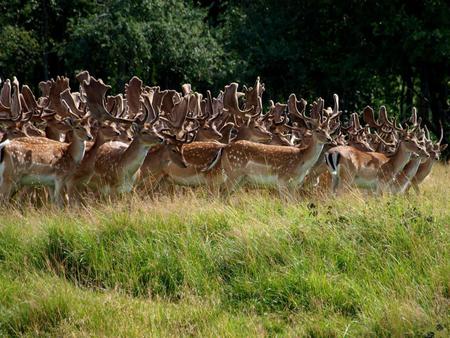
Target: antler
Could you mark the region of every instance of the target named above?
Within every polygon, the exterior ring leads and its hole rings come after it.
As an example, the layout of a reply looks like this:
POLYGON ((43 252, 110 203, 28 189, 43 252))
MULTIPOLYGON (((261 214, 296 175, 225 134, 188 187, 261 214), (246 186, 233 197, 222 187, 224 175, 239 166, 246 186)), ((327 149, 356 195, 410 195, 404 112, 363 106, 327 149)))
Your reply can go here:
POLYGON ((259 112, 251 114, 252 112, 256 110, 255 106, 245 110, 240 110, 238 102, 238 91, 237 93, 238 83, 232 83, 229 85, 225 86, 225 90, 223 98, 224 108, 233 115, 238 116, 243 119, 246 115, 250 114, 253 118, 259 115, 259 112))
POLYGON ((333 94, 333 99, 334 103, 332 115, 329 118, 329 120, 335 119, 336 118, 342 114, 342 111, 339 111, 339 96, 337 94, 333 94))
POLYGON ((188 84, 183 84, 182 86, 182 90, 183 96, 188 95, 192 92, 191 84, 186 83, 188 84))
POLYGON ((196 118, 200 117, 200 113, 202 112, 201 108, 202 94, 195 92, 190 92, 192 93, 188 94, 190 96, 189 105, 189 112, 187 112, 192 114, 192 117, 196 118))
POLYGON ((413 127, 418 125, 417 111, 416 107, 413 107, 412 110, 412 114, 409 120, 413 125, 413 127))
POLYGON ((262 95, 265 90, 265 85, 260 83, 260 77, 258 76, 253 87, 248 88, 244 87, 244 91, 246 100, 244 104, 244 109, 248 109, 254 107, 255 107, 255 111, 258 115, 261 114, 262 110, 262 95))
POLYGON ((395 143, 390 143, 386 142, 376 131, 374 133, 375 135, 380 141, 382 143, 386 146, 391 147, 396 147, 397 144, 395 143))
POLYGON ((304 110, 301 114, 301 117, 305 122, 308 126, 308 124, 313 128, 319 124, 322 110, 324 105, 324 100, 321 98, 317 99, 319 100, 313 102, 311 106, 311 117, 306 116, 304 110))
POLYGON ((9 79, 7 79, 3 84, 0 95, 0 104, 5 107, 10 107, 11 103, 11 83, 9 79))
MULTIPOLYGON (((338 118, 342 113, 342 111, 339 111, 339 98, 337 94, 333 94, 333 99, 334 103, 333 108, 330 113, 328 113, 325 120, 322 124, 325 124, 325 122, 329 129, 330 127, 330 123, 331 121, 337 119, 334 123, 334 127, 339 127, 340 125, 338 118)), ((318 109, 318 111, 316 115, 312 115, 313 118, 321 119, 324 120, 324 119, 323 115, 319 114, 323 111, 318 109)), ((322 108, 324 103, 322 99, 322 108)), ((359 124, 359 119, 358 121, 358 126, 359 124)))
POLYGON ((275 125, 279 125, 285 123, 286 119, 285 115, 286 115, 287 104, 282 104, 278 102, 274 105, 273 106, 273 101, 271 109, 268 114, 270 114, 273 118, 273 122, 275 125))
POLYGON ((160 91, 160 87, 155 87, 151 88, 153 91, 152 107, 159 113, 161 112, 161 107, 164 97, 167 93, 167 91, 160 91))
POLYGON ((127 101, 128 111, 128 117, 134 117, 139 114, 139 112, 141 105, 140 99, 141 99, 143 81, 135 76, 131 78, 128 84, 125 84, 125 96, 127 101))
POLYGON ((363 111, 364 122, 370 126, 368 127, 374 128, 376 129, 381 127, 381 124, 378 124, 374 116, 374 111, 370 106, 366 106, 363 111))
POLYGON ((11 89, 9 80, 5 81, 5 85, 6 84, 8 88, 4 92, 5 97, 8 92, 11 93, 11 97, 6 102, 10 101, 10 105, 11 106, 7 107, 0 103, 0 111, 8 113, 8 116, 0 118, 0 121, 5 123, 14 125, 20 122, 28 122, 31 118, 33 114, 29 114, 24 120, 24 117, 22 107, 22 103, 24 103, 24 100, 19 92, 19 82, 15 76, 12 83, 12 91, 11 89))
POLYGON ((86 94, 87 98, 87 107, 89 111, 90 116, 97 120, 102 121, 108 120, 112 122, 116 122, 128 124, 135 122, 135 120, 131 120, 117 117, 113 116, 106 110, 105 103, 105 97, 106 93, 111 87, 103 83, 101 79, 97 80, 91 76, 88 84, 84 79, 82 86, 86 94))
POLYGON ((359 114, 355 112, 351 114, 350 123, 351 124, 347 127, 344 127, 342 128, 350 134, 354 134, 358 132, 363 129, 360 124, 359 118, 359 114))
MULTIPOLYGON (((190 96, 188 95, 179 99, 175 104, 174 102, 171 111, 165 111, 168 118, 170 119, 162 119, 165 121, 174 129, 180 129, 183 125, 189 111, 190 96)), ((171 105, 166 104, 167 107, 171 105)), ((176 98, 178 94, 174 96, 176 98)), ((172 102, 175 100, 173 98, 172 102)), ((164 107, 164 102, 163 105, 164 107)))
POLYGON ((439 121, 440 127, 440 133, 441 135, 439 141, 438 140, 437 145, 440 145, 443 139, 444 135, 443 125, 441 120, 439 121))
POLYGON ((181 98, 178 93, 174 90, 167 90, 161 101, 161 111, 168 117, 172 120, 176 120, 176 117, 172 116, 172 112, 176 102, 182 101, 181 100, 181 98))
POLYGON ((69 115, 66 108, 61 99, 60 94, 67 89, 71 90, 70 89, 69 84, 69 79, 65 77, 58 76, 55 82, 52 78, 51 85, 49 91, 47 108, 52 111, 55 111, 59 116, 65 117, 69 115))
POLYGON ((384 105, 380 107, 379 118, 381 125, 387 125, 393 127, 393 122, 390 121, 388 117, 387 111, 385 106, 384 105))
POLYGON ((77 106, 73 97, 70 91, 70 88, 69 88, 60 93, 60 97, 63 102, 69 107, 70 111, 80 118, 84 116, 85 115, 85 111, 80 110, 77 106))
POLYGON ((153 125, 158 119, 159 117, 159 111, 154 109, 153 105, 152 104, 152 94, 148 93, 143 93, 142 96, 142 104, 146 112, 146 122, 153 125))
POLYGON ((11 105, 10 112, 11 110, 11 116, 15 116, 16 118, 21 119, 22 109, 19 90, 19 83, 16 77, 14 77, 13 80, 12 88, 11 105))
POLYGON ((303 115, 307 105, 307 101, 303 99, 302 99, 298 101, 295 94, 293 93, 289 96, 288 103, 288 111, 289 115, 293 121, 300 123, 304 126, 303 127, 307 128, 307 126, 304 120, 302 115, 303 115))
POLYGON ((116 117, 122 117, 125 113, 125 101, 122 94, 119 94, 115 96, 108 96, 106 101, 106 105, 105 106, 107 111, 112 115, 116 117))

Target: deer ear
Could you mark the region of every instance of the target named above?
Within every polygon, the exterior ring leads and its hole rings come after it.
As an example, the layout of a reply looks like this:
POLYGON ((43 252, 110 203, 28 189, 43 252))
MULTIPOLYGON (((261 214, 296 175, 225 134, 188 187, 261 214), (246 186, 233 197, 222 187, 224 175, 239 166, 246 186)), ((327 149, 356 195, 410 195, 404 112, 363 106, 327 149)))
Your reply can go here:
POLYGON ((445 145, 440 145, 440 150, 441 152, 445 150, 448 146, 448 144, 443 144, 445 145))

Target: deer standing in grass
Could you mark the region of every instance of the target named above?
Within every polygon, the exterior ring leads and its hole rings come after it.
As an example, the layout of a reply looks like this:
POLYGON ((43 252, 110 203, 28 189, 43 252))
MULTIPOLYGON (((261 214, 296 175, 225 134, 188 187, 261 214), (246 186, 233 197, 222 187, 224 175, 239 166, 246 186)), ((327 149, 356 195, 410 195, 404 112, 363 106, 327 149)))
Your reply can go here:
POLYGON ((52 190, 51 197, 52 201, 62 206, 63 201, 63 187, 70 176, 82 160, 85 154, 86 142, 92 139, 88 125, 83 125, 78 121, 68 119, 67 122, 71 128, 72 140, 69 144, 51 140, 41 137, 25 137, 12 140, 7 140, 0 144, 0 194, 2 199, 8 201, 14 193, 23 186, 27 186, 40 185, 47 186, 52 190))
MULTIPOLYGON (((420 192, 419 186, 429 175, 433 166, 439 159, 442 152, 447 148, 448 144, 441 144, 443 137, 443 128, 441 124, 441 135, 439 141, 434 145, 431 141, 427 143, 427 150, 430 155, 426 161, 420 164, 415 174, 410 183, 405 189, 406 193, 412 186, 417 194, 420 192)), ((430 141, 430 135, 427 129, 427 137, 430 141)))
POLYGON ((391 147, 396 146, 396 152, 389 156, 385 154, 377 152, 368 152, 362 151, 350 146, 338 146, 331 149, 325 154, 327 164, 332 177, 332 189, 333 193, 341 191, 344 186, 351 187, 354 183, 358 186, 374 189, 378 192, 387 191, 395 176, 403 170, 405 166, 410 160, 412 153, 416 153, 422 156, 428 156, 428 154, 422 145, 420 145, 415 133, 407 130, 403 130, 396 128, 394 123, 395 130, 400 134, 398 138, 394 132, 393 136, 397 144, 387 144, 380 136, 379 138, 385 146, 391 147))
MULTIPOLYGON (((303 119, 310 129, 311 137, 310 144, 302 148, 291 146, 279 146, 260 144, 247 141, 239 141, 225 145, 219 150, 218 159, 210 165, 213 169, 216 164, 224 172, 226 179, 222 188, 226 194, 230 193, 243 181, 251 184, 276 186, 283 195, 289 190, 298 188, 302 183, 309 170, 317 160, 325 143, 333 141, 330 135, 330 122, 340 114, 337 109, 329 119, 322 121, 320 112, 317 118, 308 117, 302 114, 303 119)), ((200 146, 195 148, 183 150, 183 155, 188 162, 195 162, 196 158, 201 158, 206 151, 200 146)), ((314 113, 322 111, 324 101, 320 98, 318 103, 314 103, 313 108, 314 113)))
POLYGON ((102 145, 98 149, 94 167, 94 174, 91 180, 91 185, 95 187, 104 194, 118 194, 131 191, 139 173, 140 168, 144 161, 151 147, 155 146, 163 142, 163 137, 158 134, 154 128, 154 124, 159 117, 157 113, 152 120, 146 123, 149 113, 148 101, 144 101, 144 115, 139 121, 139 115, 132 125, 134 135, 133 140, 129 145, 122 142, 109 142, 102 145))
POLYGON ((71 197, 75 190, 80 191, 87 186, 94 173, 95 168, 95 164, 100 147, 107 142, 121 135, 114 123, 110 124, 102 123, 104 124, 98 124, 94 127, 95 131, 95 141, 90 146, 83 159, 73 173, 66 182, 67 195, 71 197))
MULTIPOLYGON (((272 134, 256 123, 255 118, 250 115, 245 116, 240 120, 247 122, 228 122, 221 126, 220 132, 216 129, 211 133, 204 133, 203 126, 209 124, 214 128, 216 120, 220 118, 224 109, 231 114, 241 116, 244 112, 239 109, 238 102, 238 93, 234 91, 228 92, 237 88, 227 87, 225 93, 225 101, 218 103, 216 98, 216 106, 223 104, 224 108, 213 108, 211 96, 208 92, 208 98, 203 107, 202 114, 204 120, 198 130, 187 130, 182 127, 185 123, 188 113, 193 109, 189 106, 199 106, 199 101, 194 105, 187 95, 181 98, 176 98, 176 103, 172 106, 169 114, 175 122, 165 120, 172 135, 167 135, 165 144, 156 147, 149 152, 142 168, 142 175, 146 180, 147 184, 153 186, 163 178, 175 184, 192 186, 205 185, 211 186, 221 184, 224 180, 217 170, 208 170, 209 165, 219 158, 218 153, 223 146, 223 142, 235 141, 241 139, 247 139, 258 142, 269 142, 272 134), (185 149, 191 149, 199 146, 203 148, 203 157, 194 163, 183 162, 182 155, 185 149), (185 141, 180 141, 176 135, 184 135, 185 141), (187 137, 191 133, 191 138, 187 137)), ((254 113, 255 109, 251 108, 247 113, 254 113)), ((161 109, 155 104, 154 109, 161 109)))

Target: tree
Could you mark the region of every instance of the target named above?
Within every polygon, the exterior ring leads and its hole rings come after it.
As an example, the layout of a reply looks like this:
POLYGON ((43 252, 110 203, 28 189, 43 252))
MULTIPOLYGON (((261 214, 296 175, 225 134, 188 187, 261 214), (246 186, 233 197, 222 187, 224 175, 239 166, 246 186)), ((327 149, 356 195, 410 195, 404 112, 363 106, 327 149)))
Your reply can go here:
POLYGON ((196 8, 184 1, 177 0, 167 1, 148 1, 126 2, 118 0, 112 0, 104 3, 88 16, 71 18, 69 26, 69 37, 66 45, 61 46, 61 57, 66 60, 66 69, 84 69, 88 64, 92 71, 114 85, 121 86, 134 75, 141 77, 146 83, 159 84, 165 87, 178 88, 181 82, 191 82, 203 90, 222 77, 226 67, 223 49, 210 31, 208 26, 204 21, 207 12, 200 8, 196 8))

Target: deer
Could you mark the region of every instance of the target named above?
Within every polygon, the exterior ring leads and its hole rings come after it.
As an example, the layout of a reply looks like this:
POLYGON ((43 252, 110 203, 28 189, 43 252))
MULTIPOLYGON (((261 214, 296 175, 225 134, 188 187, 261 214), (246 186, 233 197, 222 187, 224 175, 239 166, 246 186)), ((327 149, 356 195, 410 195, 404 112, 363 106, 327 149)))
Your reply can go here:
POLYGON ((430 152, 429 154, 427 150, 427 154, 423 153, 413 153, 409 162, 405 166, 401 172, 396 176, 391 187, 391 192, 398 194, 402 194, 406 192, 406 191, 410 185, 412 180, 416 175, 421 164, 426 162, 430 156, 430 152))
POLYGON ((22 88, 22 94, 24 103, 33 115, 32 120, 38 122, 45 122, 44 133, 47 138, 60 142, 64 142, 67 132, 69 132, 71 128, 64 121, 64 117, 69 117, 82 118, 85 112, 75 111, 79 114, 74 114, 75 107, 68 108, 65 101, 65 94, 69 91, 68 86, 68 79, 59 77, 58 76, 57 81, 51 80, 47 83, 43 92, 48 95, 38 101, 29 87, 25 85, 22 88))
POLYGON ((419 185, 428 177, 434 164, 439 161, 440 155, 447 147, 447 144, 441 144, 443 139, 443 128, 441 123, 441 135, 437 143, 433 144, 430 140, 430 135, 428 130, 425 126, 428 141, 427 144, 427 150, 430 155, 427 160, 421 163, 417 169, 416 173, 411 180, 410 184, 406 187, 405 192, 408 192, 412 186, 416 193, 420 193, 419 185))
POLYGON ((43 185, 52 188, 51 200, 59 206, 63 204, 63 195, 62 193, 65 183, 84 156, 86 145, 86 141, 92 140, 88 124, 84 125, 78 120, 67 118, 66 122, 71 128, 72 138, 72 142, 69 144, 51 140, 41 137, 24 137, 5 141, 0 144, 0 194, 3 201, 9 201, 12 195, 23 186, 43 185))
MULTIPOLYGON (((211 170, 217 168, 224 173, 225 179, 221 189, 228 196, 241 182, 277 186, 283 196, 287 189, 294 189, 300 186, 309 170, 318 159, 324 144, 333 141, 330 135, 330 122, 340 114, 336 112, 336 114, 325 121, 321 121, 320 117, 312 118, 302 114, 302 118, 310 129, 311 143, 304 147, 267 145, 246 141, 237 141, 221 147, 215 159, 207 169, 211 170)), ((194 162, 205 154, 205 147, 199 146, 188 151, 184 150, 183 155, 187 161, 194 162)), ((315 102, 313 106, 314 113, 323 104, 323 100, 319 98, 319 103, 315 102)))
POLYGON ((68 197, 72 197, 75 189, 79 191, 83 188, 87 187, 90 180, 94 174, 95 164, 100 147, 107 142, 119 137, 122 133, 116 127, 115 123, 105 123, 101 124, 96 121, 91 129, 94 129, 95 140, 93 144, 90 146, 83 159, 70 177, 66 182, 65 186, 68 197))
MULTIPOLYGON (((367 140, 367 138, 370 133, 370 128, 366 127, 362 128, 359 122, 359 117, 358 113, 353 113, 351 116, 351 124, 347 127, 342 126, 339 128, 347 133, 343 134, 340 130, 338 135, 336 136, 335 141, 338 145, 343 145, 350 146, 361 151, 371 152, 375 151, 367 140)), ((332 144, 326 144, 323 149, 319 159, 310 171, 306 179, 307 185, 317 187, 321 186, 323 187, 327 186, 331 179, 325 159, 325 153, 335 146, 332 144)))
MULTIPOLYGON (((367 187, 373 189, 378 193, 383 192, 388 190, 388 186, 399 172, 401 172, 409 161, 412 153, 416 153, 422 156, 428 156, 426 149, 419 142, 414 131, 405 130, 396 128, 399 133, 399 138, 393 133, 396 144, 390 144, 385 141, 376 133, 377 136, 384 145, 390 147, 396 147, 395 153, 389 156, 379 152, 370 152, 362 151, 350 146, 338 146, 331 149, 325 154, 326 163, 332 178, 331 190, 335 194, 341 190, 344 184, 350 186, 354 183, 360 187, 367 187)), ((382 107, 382 111, 385 111, 385 107, 382 107)))
POLYGON ((141 120, 138 115, 131 126, 134 135, 132 142, 128 145, 121 142, 109 142, 105 143, 98 148, 94 168, 94 173, 91 178, 89 186, 98 188, 101 193, 105 195, 112 194, 121 194, 132 190, 138 176, 140 168, 144 161, 150 149, 160 144, 164 141, 164 137, 154 128, 154 124, 159 119, 159 115, 155 114, 154 118, 147 123, 149 112, 148 99, 144 99, 142 106, 144 107, 144 115, 141 120))
MULTIPOLYGON (((177 136, 166 135, 166 142, 152 149, 148 154, 141 169, 142 178, 146 180, 146 185, 154 186, 164 178, 175 184, 192 186, 209 185, 218 180, 215 175, 203 169, 213 162, 217 155, 217 150, 225 144, 239 140, 246 139, 258 142, 269 142, 272 134, 259 125, 251 115, 244 116, 243 123, 237 122, 226 122, 219 131, 215 128, 215 122, 221 112, 213 107, 211 95, 208 91, 208 97, 201 115, 203 119, 208 121, 215 130, 211 135, 202 131, 203 122, 199 123, 199 128, 187 130, 183 127, 190 110, 194 110, 198 103, 194 98, 195 105, 187 103, 183 104, 182 99, 173 105, 165 108, 166 112, 170 110, 170 115, 174 123, 163 119, 168 125, 167 129, 177 136), (193 145, 205 145, 214 151, 207 152, 212 158, 205 158, 205 162, 200 165, 193 165, 183 160, 182 155, 185 147, 189 147, 193 145), (184 136, 184 141, 180 141, 179 135, 184 136)), ((231 109, 238 106, 236 95, 227 98, 227 106, 231 109)), ((191 93, 186 86, 183 91, 185 94, 184 98, 191 93)), ((248 112, 253 112, 256 108, 252 107, 248 112)), ((156 105, 153 109, 159 109, 156 105)))

